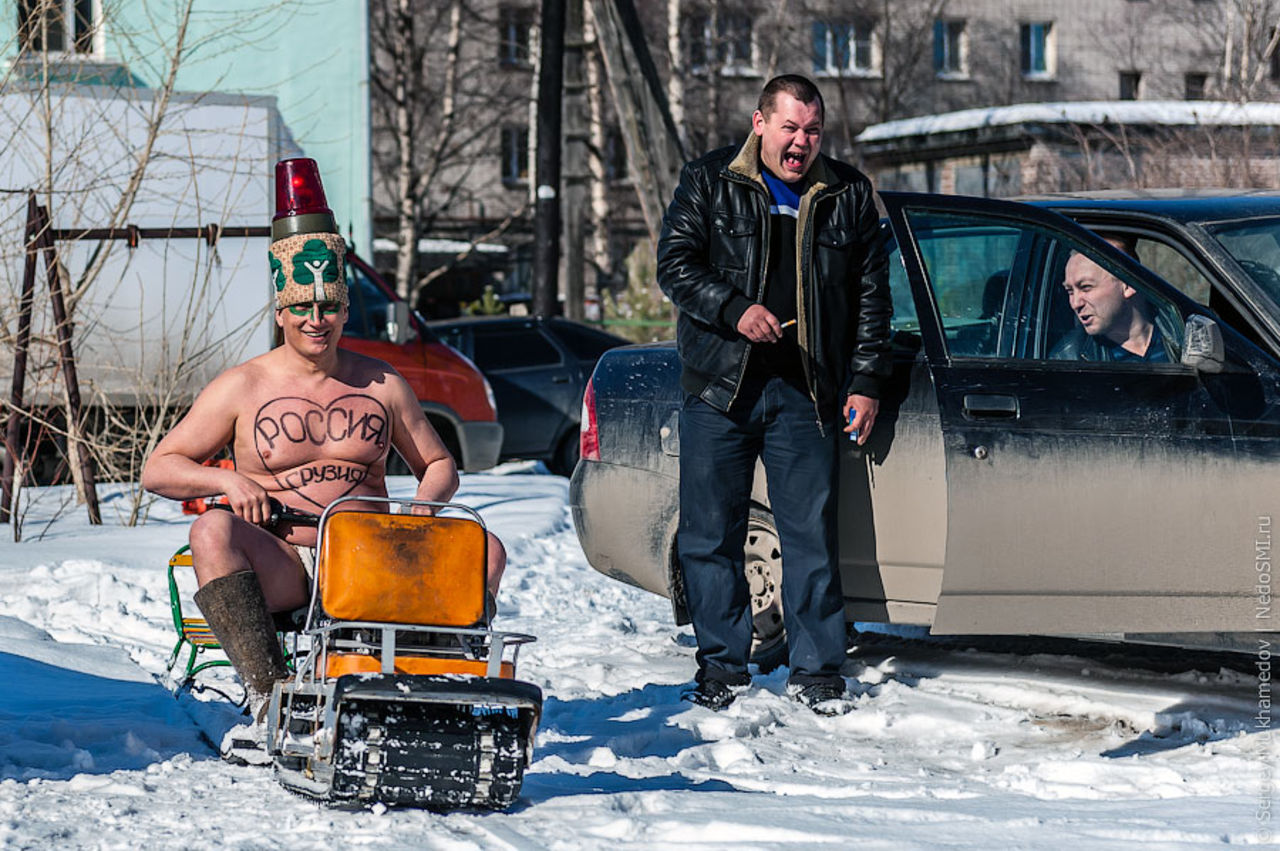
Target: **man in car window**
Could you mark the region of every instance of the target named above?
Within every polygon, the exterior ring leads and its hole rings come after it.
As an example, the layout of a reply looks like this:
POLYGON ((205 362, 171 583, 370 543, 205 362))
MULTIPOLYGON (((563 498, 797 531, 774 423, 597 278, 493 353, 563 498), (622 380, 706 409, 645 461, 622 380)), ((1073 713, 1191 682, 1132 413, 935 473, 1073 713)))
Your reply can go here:
POLYGON ((816 712, 833 715, 851 709, 840 672, 847 644, 837 553, 836 504, 840 429, 865 443, 876 420, 880 381, 890 373, 888 264, 870 181, 855 168, 820 154, 825 114, 822 97, 811 80, 786 74, 765 85, 745 145, 716 150, 686 165, 666 214, 658 247, 658 283, 678 308, 677 338, 686 398, 680 416, 680 519, 677 542, 688 608, 698 641, 696 685, 684 698, 717 710, 729 705, 750 680, 747 669, 752 633, 750 594, 744 571, 744 547, 755 464, 762 458, 782 551, 782 596, 790 662, 788 693, 816 712))
MULTIPOLYGON (((1144 295, 1114 276, 1084 254, 1073 253, 1067 261, 1063 285, 1072 311, 1080 324, 1050 352, 1050 359, 1091 361, 1168 363, 1176 361, 1176 356, 1167 339, 1152 318, 1152 311, 1144 295)), ((1136 258, 1133 239, 1111 235, 1106 241, 1136 258)))

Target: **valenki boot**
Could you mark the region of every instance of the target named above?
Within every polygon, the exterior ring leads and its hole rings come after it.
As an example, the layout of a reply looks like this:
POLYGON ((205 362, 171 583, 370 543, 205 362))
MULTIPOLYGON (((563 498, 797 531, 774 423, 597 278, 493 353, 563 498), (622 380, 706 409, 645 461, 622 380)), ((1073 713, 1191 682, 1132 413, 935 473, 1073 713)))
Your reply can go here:
POLYGON ((274 621, 270 614, 257 577, 252 571, 243 571, 212 580, 196 591, 193 598, 245 687, 251 722, 231 729, 222 741, 222 755, 227 761, 250 764, 268 764, 270 760, 265 748, 265 713, 274 683, 288 676, 274 621))

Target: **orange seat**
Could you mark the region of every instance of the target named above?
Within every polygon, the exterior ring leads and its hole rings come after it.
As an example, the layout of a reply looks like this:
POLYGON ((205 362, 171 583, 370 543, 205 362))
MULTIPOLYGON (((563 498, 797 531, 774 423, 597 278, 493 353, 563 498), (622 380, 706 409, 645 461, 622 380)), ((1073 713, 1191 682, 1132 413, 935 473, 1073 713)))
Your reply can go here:
MULTIPOLYGON (((466 674, 485 676, 488 670, 488 662, 481 660, 416 656, 396 656, 394 664, 394 673, 401 674, 430 675, 435 674, 466 674)), ((332 678, 348 674, 381 672, 381 660, 375 655, 348 653, 338 653, 328 655, 325 674, 326 678, 332 678)), ((509 679, 514 677, 514 664, 508 661, 502 661, 500 677, 509 679)))
POLYGON ((318 558, 317 574, 323 608, 333 619, 466 628, 484 617, 487 536, 482 525, 469 518, 345 511, 332 514, 326 522, 318 558))

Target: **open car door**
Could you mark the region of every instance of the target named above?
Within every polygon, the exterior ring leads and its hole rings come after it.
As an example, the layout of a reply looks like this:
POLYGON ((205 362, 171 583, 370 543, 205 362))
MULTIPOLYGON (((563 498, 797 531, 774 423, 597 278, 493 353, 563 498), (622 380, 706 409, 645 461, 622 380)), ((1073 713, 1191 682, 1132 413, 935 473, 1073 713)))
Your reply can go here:
POLYGON ((947 530, 944 574, 933 629, 937 633, 1139 634, 1241 632, 1256 629, 1255 544, 1280 508, 1280 437, 1276 362, 1224 325, 1225 361, 1216 374, 1181 363, 1185 320, 1197 312, 1221 322, 1119 250, 1056 214, 1021 204, 954 196, 882 193, 913 295, 938 400, 947 476, 947 530), (1083 332, 1063 287, 1065 264, 1078 251, 1142 295, 1148 316, 1164 338, 1167 360, 1085 361, 1064 341, 1083 332), (1247 423, 1253 445, 1241 452, 1235 430, 1247 423))

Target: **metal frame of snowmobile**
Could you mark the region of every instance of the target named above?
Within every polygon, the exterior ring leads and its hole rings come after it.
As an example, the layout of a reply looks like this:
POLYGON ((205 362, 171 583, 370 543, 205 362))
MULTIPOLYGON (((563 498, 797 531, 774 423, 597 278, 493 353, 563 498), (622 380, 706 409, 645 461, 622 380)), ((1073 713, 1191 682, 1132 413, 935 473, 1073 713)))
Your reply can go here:
POLYGON ((295 678, 275 686, 268 714, 268 741, 278 781, 293 791, 339 805, 401 804, 437 808, 505 808, 518 796, 541 709, 542 695, 537 686, 514 679, 519 647, 536 639, 529 635, 494 631, 484 623, 485 524, 474 510, 457 504, 373 497, 342 497, 327 506, 319 521, 315 583, 303 633, 311 647, 299 657, 295 678), (345 551, 330 550, 325 543, 335 516, 357 533, 365 526, 373 539, 384 533, 392 544, 376 539, 364 553, 364 541, 348 541, 345 551), (462 513, 465 517, 334 510, 363 504, 417 506, 462 513), (455 550, 468 562, 476 562, 475 534, 480 534, 479 563, 450 564, 455 550), (434 612, 436 624, 405 616, 419 610, 434 612), (431 581, 451 583, 456 579, 464 586, 437 593, 431 581), (346 597, 333 588, 346 579, 346 597), (441 563, 434 569, 422 564, 424 559, 441 563), (387 564, 400 555, 407 564, 387 564))

